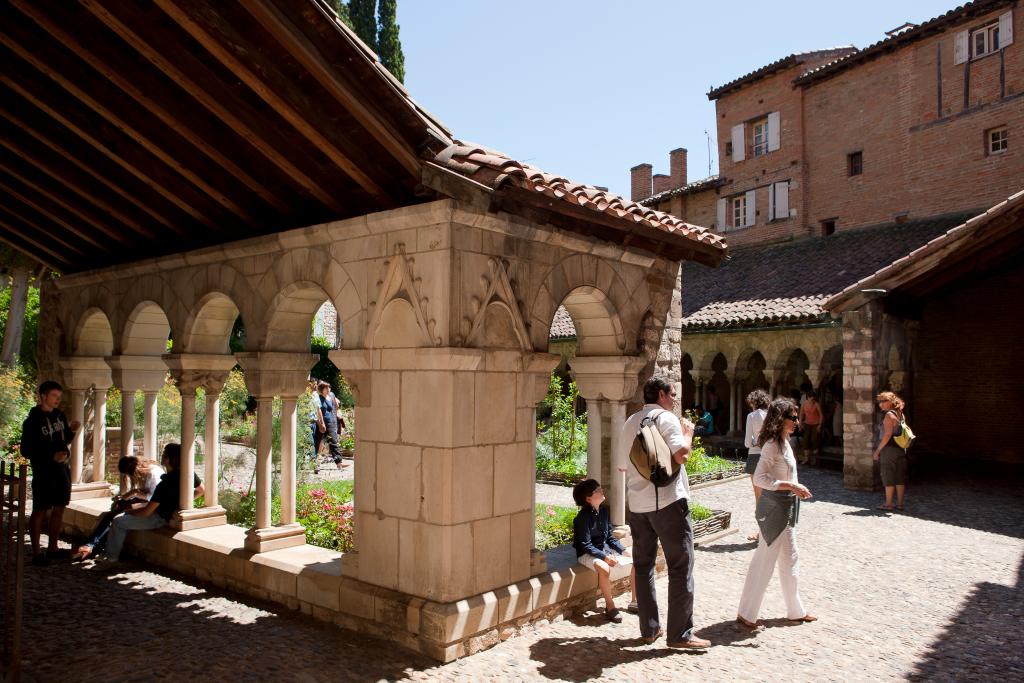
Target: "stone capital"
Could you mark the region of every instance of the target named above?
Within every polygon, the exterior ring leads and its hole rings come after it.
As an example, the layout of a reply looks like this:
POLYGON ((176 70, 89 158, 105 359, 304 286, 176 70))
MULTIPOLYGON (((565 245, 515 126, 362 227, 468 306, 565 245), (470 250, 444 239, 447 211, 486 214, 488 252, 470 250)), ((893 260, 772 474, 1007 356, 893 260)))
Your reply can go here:
POLYGON ((93 386, 102 389, 108 389, 112 384, 111 369, 103 357, 95 356, 72 356, 62 358, 59 362, 63 375, 64 383, 69 390, 86 390, 93 386))
POLYGON ((639 374, 647 363, 647 359, 637 356, 596 356, 592 357, 577 357, 570 362, 580 394, 587 400, 602 398, 612 401, 626 401, 633 397, 638 386, 639 374))
POLYGON ((235 356, 226 354, 192 354, 178 353, 161 356, 180 391, 186 392, 193 391, 197 388, 211 386, 218 390, 222 387, 227 375, 236 363, 235 356))
POLYGON ((310 370, 319 358, 315 354, 296 352, 248 352, 236 354, 235 358, 244 370, 246 384, 254 397, 295 397, 305 392, 310 370))
POLYGON ((107 356, 105 360, 112 370, 112 378, 114 385, 123 390, 132 391, 158 391, 164 384, 168 369, 167 365, 162 357, 153 356, 123 355, 107 356))

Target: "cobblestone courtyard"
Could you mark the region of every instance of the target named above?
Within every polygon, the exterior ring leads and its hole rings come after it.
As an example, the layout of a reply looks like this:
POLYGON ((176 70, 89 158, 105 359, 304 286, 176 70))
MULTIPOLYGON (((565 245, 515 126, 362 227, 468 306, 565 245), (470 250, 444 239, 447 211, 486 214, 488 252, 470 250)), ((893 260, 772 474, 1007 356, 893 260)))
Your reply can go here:
MULTIPOLYGON (((697 500, 714 508, 732 509, 739 532, 697 553, 695 617, 701 633, 715 644, 705 655, 640 644, 635 616, 627 615, 622 625, 607 624, 596 614, 540 626, 476 656, 443 665, 260 601, 240 598, 139 565, 128 565, 123 572, 104 574, 65 564, 26 569, 24 679, 30 681, 259 680, 318 681, 373 680, 804 680, 1022 680, 1024 664, 1018 629, 1024 621, 1024 505, 1016 483, 963 483, 949 477, 910 488, 907 513, 889 516, 874 509, 879 495, 843 491, 840 473, 809 470, 800 475, 816 496, 802 511, 800 533, 803 598, 809 610, 821 618, 816 624, 791 626, 780 619, 784 608, 774 579, 762 612, 768 629, 754 637, 732 626, 753 544, 744 540, 753 529, 750 485, 740 481, 696 492, 697 500)), ((667 581, 657 583, 663 606, 667 581)))

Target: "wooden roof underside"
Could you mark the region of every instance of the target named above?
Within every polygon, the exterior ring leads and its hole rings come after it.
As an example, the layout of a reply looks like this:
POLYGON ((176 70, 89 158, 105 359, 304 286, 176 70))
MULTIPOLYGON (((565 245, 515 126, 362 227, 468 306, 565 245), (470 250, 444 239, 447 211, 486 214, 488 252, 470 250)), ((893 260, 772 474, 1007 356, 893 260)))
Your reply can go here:
POLYGON ((443 147, 448 135, 414 107, 400 86, 383 76, 372 54, 318 4, 309 0, 247 0, 211 4, 198 0, 82 0, 78 3, 39 3, 34 0, 2 0, 0 10, 0 237, 60 272, 75 272, 417 203, 421 155, 443 147))

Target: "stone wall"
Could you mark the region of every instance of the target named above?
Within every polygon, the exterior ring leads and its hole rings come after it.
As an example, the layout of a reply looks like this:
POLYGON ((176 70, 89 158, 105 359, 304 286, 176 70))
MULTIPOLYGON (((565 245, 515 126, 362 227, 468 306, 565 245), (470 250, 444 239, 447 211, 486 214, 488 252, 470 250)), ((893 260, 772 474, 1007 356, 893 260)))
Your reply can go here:
POLYGON ((844 313, 842 330, 844 367, 843 385, 844 389, 843 413, 844 445, 844 485, 850 489, 873 490, 876 486, 877 474, 872 455, 876 443, 875 436, 876 425, 874 397, 877 393, 878 381, 876 377, 881 372, 877 350, 877 342, 881 333, 881 307, 876 301, 860 309, 844 313))

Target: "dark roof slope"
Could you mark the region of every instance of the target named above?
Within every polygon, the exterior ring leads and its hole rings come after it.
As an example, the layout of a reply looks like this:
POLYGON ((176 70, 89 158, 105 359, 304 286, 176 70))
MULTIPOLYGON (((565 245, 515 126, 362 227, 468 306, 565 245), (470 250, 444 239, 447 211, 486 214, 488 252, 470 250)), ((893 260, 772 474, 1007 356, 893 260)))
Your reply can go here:
POLYGON ((851 45, 791 54, 716 88, 711 89, 707 94, 709 100, 715 100, 723 95, 741 88, 749 84, 783 71, 801 63, 822 58, 840 58, 846 55, 856 52, 857 48, 851 45))
POLYGON ((844 232, 825 238, 806 239, 802 241, 739 249, 716 270, 689 263, 683 265, 683 330, 760 327, 797 322, 812 322, 828 318, 822 306, 834 294, 899 258, 979 212, 975 211, 912 221, 902 224, 888 224, 844 232))
POLYGON ((725 184, 728 180, 716 174, 702 179, 691 182, 683 186, 662 191, 638 202, 640 205, 653 207, 664 201, 680 195, 689 194, 715 188, 725 184))
POLYGON ((909 44, 942 32, 953 26, 973 17, 988 13, 999 7, 1017 4, 1014 0, 977 0, 955 8, 937 17, 931 19, 915 27, 895 34, 863 49, 839 58, 809 71, 793 80, 796 85, 808 85, 831 77, 847 69, 871 60, 909 44))

